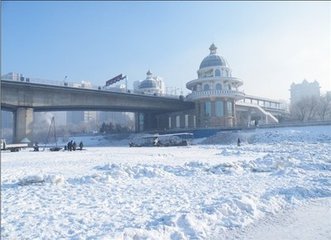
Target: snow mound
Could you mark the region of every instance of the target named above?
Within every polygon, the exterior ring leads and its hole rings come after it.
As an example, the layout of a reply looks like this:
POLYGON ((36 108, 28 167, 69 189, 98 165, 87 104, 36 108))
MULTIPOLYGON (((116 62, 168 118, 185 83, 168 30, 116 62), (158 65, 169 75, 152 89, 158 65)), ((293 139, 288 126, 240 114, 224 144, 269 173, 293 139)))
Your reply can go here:
POLYGON ((166 174, 166 172, 158 166, 154 165, 139 164, 134 166, 118 164, 113 164, 115 163, 109 164, 109 163, 103 166, 98 166, 94 169, 106 171, 107 174, 114 178, 121 178, 125 177, 134 178, 141 178, 145 177, 148 178, 161 177, 166 174))
POLYGON ((102 174, 100 174, 96 173, 91 175, 79 177, 74 178, 70 178, 66 181, 69 183, 73 185, 88 184, 98 184, 96 183, 106 184, 111 183, 111 179, 109 176, 102 174))
POLYGON ((299 161, 293 158, 288 157, 286 158, 282 156, 276 156, 272 154, 267 154, 261 158, 258 158, 249 162, 250 163, 243 165, 247 168, 250 168, 252 172, 272 172, 289 169, 289 168, 293 168, 295 165, 299 164, 299 161))
POLYGON ((29 176, 24 177, 20 179, 19 179, 17 184, 21 186, 34 185, 42 185, 47 183, 51 184, 55 184, 55 185, 64 183, 64 177, 59 175, 31 175, 29 176))
POLYGON ((314 186, 310 187, 300 186, 292 186, 294 187, 281 188, 277 188, 271 191, 267 192, 266 192, 264 196, 265 200, 269 200, 271 198, 282 198, 286 201, 291 203, 293 202, 300 201, 308 199, 316 198, 331 197, 331 190, 329 186, 314 186))
POLYGON ((173 166, 171 165, 155 164, 151 165, 145 164, 138 164, 134 166, 129 166, 131 165, 109 163, 102 166, 97 166, 93 168, 101 171, 105 171, 105 173, 113 178, 117 179, 122 178, 132 178, 136 179, 141 178, 156 178, 169 177, 172 175, 176 176, 187 177, 197 175, 212 174, 216 175, 223 174, 237 174, 242 173, 242 168, 240 164, 234 163, 225 163, 213 165, 197 161, 190 161, 192 162, 187 162, 182 165, 173 166))

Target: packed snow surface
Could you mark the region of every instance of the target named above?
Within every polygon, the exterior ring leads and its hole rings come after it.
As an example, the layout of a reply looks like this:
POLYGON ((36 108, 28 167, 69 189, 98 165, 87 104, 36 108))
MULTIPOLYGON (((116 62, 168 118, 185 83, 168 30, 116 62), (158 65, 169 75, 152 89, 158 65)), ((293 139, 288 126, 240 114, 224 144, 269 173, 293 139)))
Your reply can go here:
POLYGON ((204 140, 198 145, 175 147, 151 147, 129 148, 124 140, 115 146, 95 139, 91 145, 84 138, 86 150, 81 151, 39 152, 22 151, 17 153, 1 152, 1 239, 170 239, 174 240, 187 239, 308 239, 311 235, 319 239, 329 239, 331 231, 328 222, 331 204, 331 126, 264 129, 243 132, 221 132, 214 136, 204 140), (298 238, 288 235, 295 230, 299 234, 298 238), (307 230, 306 222, 314 222, 311 229, 307 230), (235 144, 238 137, 243 141, 240 147, 235 144), (286 232, 286 226, 294 227, 286 232), (99 142, 102 147, 97 147, 99 142), (319 225, 319 221, 325 224, 319 225))

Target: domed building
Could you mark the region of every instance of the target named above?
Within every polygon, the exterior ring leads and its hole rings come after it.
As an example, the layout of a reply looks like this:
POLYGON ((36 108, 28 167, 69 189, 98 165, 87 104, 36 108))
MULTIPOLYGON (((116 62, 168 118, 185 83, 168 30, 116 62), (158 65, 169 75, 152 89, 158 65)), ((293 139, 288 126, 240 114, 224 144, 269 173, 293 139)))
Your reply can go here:
MULTIPOLYGON (((217 47, 213 44, 209 47, 210 53, 201 62, 197 71, 197 78, 188 82, 186 86, 191 92, 184 99, 184 96, 179 96, 179 100, 189 103, 186 110, 164 113, 153 115, 154 114, 136 115, 136 127, 137 131, 143 131, 149 129, 169 130, 214 128, 219 129, 237 127, 245 127, 256 126, 259 124, 278 123, 278 119, 274 115, 283 113, 280 102, 275 100, 245 94, 239 89, 243 84, 242 80, 232 76, 232 70, 226 60, 217 53, 217 47)), ((158 85, 156 80, 149 71, 145 80, 136 85, 138 90, 144 93, 158 93, 157 90, 158 85)))
POLYGON ((244 93, 237 89, 244 83, 239 79, 232 76, 232 71, 227 62, 223 57, 217 54, 217 47, 213 44, 209 47, 210 54, 203 59, 197 72, 198 78, 191 81, 186 84, 187 88, 192 91, 187 97, 187 99, 195 102, 195 107, 196 123, 197 127, 232 127, 236 125, 236 115, 235 102, 244 98, 244 93))
POLYGON ((155 95, 161 95, 165 93, 165 86, 163 81, 160 77, 156 76, 153 76, 153 75, 149 69, 148 72, 146 74, 146 79, 142 81, 138 81, 134 83, 134 92, 139 93, 155 95))

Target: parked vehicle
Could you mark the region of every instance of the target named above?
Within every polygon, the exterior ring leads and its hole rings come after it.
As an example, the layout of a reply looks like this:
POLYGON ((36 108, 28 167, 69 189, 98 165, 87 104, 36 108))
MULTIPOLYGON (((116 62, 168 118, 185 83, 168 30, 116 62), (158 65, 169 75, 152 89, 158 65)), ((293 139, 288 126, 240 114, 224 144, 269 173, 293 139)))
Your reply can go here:
POLYGON ((21 143, 11 144, 7 144, 5 139, 1 139, 1 150, 3 151, 8 150, 12 152, 17 152, 21 150, 23 148, 27 148, 28 146, 28 144, 26 143, 21 143))

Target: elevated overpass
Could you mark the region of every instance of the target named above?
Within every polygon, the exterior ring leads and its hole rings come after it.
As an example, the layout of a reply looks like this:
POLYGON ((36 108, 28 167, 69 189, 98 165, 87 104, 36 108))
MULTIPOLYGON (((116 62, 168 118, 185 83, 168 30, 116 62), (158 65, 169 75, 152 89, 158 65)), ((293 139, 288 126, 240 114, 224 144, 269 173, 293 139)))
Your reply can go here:
POLYGON ((141 113, 144 114, 145 125, 145 129, 154 129, 153 120, 156 114, 186 110, 194 108, 194 103, 168 97, 155 96, 127 93, 112 92, 105 90, 80 88, 76 87, 62 86, 17 81, 1 80, 1 109, 14 112, 14 137, 15 141, 19 141, 25 137, 32 138, 33 111, 70 111, 74 110, 109 111, 117 111, 141 113))

